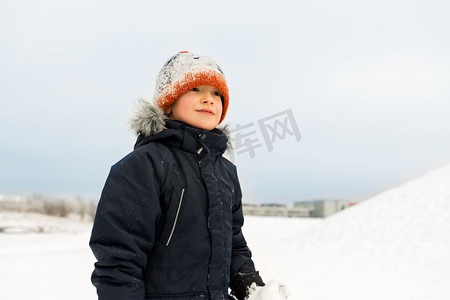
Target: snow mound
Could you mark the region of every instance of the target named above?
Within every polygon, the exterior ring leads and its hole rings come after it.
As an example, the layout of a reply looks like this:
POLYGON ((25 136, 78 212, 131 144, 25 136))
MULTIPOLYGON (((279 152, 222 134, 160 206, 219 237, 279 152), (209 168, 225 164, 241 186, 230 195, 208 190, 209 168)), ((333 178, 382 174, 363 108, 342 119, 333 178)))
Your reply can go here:
POLYGON ((328 219, 314 227, 293 237, 281 256, 297 261, 294 268, 284 263, 285 270, 292 270, 289 276, 293 287, 298 288, 299 294, 292 298, 320 299, 443 299, 450 294, 450 287, 448 280, 450 273, 450 200, 450 164, 383 193, 328 219))
POLYGON ((283 246, 277 247, 278 254, 271 257, 271 264, 278 266, 271 275, 285 283, 290 288, 292 299, 409 299, 445 299, 450 293, 450 285, 448 281, 450 274, 450 199, 450 164, 409 182, 378 195, 358 205, 331 217, 322 222, 297 233, 278 243, 283 246))

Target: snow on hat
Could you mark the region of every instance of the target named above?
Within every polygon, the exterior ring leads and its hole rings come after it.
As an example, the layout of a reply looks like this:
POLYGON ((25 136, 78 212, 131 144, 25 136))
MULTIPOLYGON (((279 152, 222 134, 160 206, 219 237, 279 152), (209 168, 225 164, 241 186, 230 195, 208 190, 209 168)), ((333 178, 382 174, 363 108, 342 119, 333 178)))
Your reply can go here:
POLYGON ((206 85, 213 86, 219 90, 222 96, 223 107, 222 114, 219 124, 225 117, 229 102, 229 93, 226 81, 223 72, 216 62, 210 58, 204 56, 200 56, 187 51, 181 51, 170 59, 162 68, 158 76, 155 89, 154 100, 159 107, 165 112, 181 95, 197 86, 206 85))

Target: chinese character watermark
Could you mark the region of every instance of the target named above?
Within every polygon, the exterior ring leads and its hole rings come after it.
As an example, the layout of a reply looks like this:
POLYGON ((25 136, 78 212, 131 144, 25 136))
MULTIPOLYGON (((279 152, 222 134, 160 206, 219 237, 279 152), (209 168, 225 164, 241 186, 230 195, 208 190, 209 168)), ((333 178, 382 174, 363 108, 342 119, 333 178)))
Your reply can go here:
POLYGON ((259 129, 263 138, 266 147, 269 152, 273 151, 273 146, 277 139, 285 139, 287 135, 294 137, 296 141, 300 141, 301 137, 295 118, 291 109, 289 109, 264 118, 257 121, 257 126, 252 122, 245 125, 237 125, 231 130, 233 149, 235 151, 230 151, 230 157, 233 162, 235 154, 239 154, 247 153, 252 159, 256 154, 256 149, 263 146, 257 134, 257 129, 259 129))

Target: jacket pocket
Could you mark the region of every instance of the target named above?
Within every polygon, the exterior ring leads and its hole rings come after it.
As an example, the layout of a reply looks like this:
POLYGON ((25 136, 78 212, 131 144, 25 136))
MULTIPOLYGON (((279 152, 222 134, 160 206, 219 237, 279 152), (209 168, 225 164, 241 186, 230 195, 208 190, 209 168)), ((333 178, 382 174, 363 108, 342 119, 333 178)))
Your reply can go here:
POLYGON ((184 196, 185 189, 182 187, 181 191, 178 189, 174 189, 172 193, 170 204, 168 208, 166 213, 166 217, 162 231, 161 237, 160 238, 160 242, 164 244, 165 246, 169 246, 174 234, 180 214, 184 196))

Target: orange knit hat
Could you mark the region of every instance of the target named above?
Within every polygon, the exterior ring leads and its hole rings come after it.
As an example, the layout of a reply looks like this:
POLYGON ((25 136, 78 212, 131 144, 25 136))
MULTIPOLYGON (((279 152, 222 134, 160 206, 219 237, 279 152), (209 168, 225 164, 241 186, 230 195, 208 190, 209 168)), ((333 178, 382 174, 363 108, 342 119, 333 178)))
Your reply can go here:
POLYGON ((208 85, 213 86, 219 90, 222 96, 223 106, 221 118, 219 124, 225 118, 229 102, 229 93, 226 81, 223 72, 216 62, 210 58, 203 56, 196 55, 187 51, 181 51, 175 55, 164 65, 159 74, 157 79, 154 97, 155 103, 164 111, 170 107, 181 95, 195 87, 203 85, 208 85))

